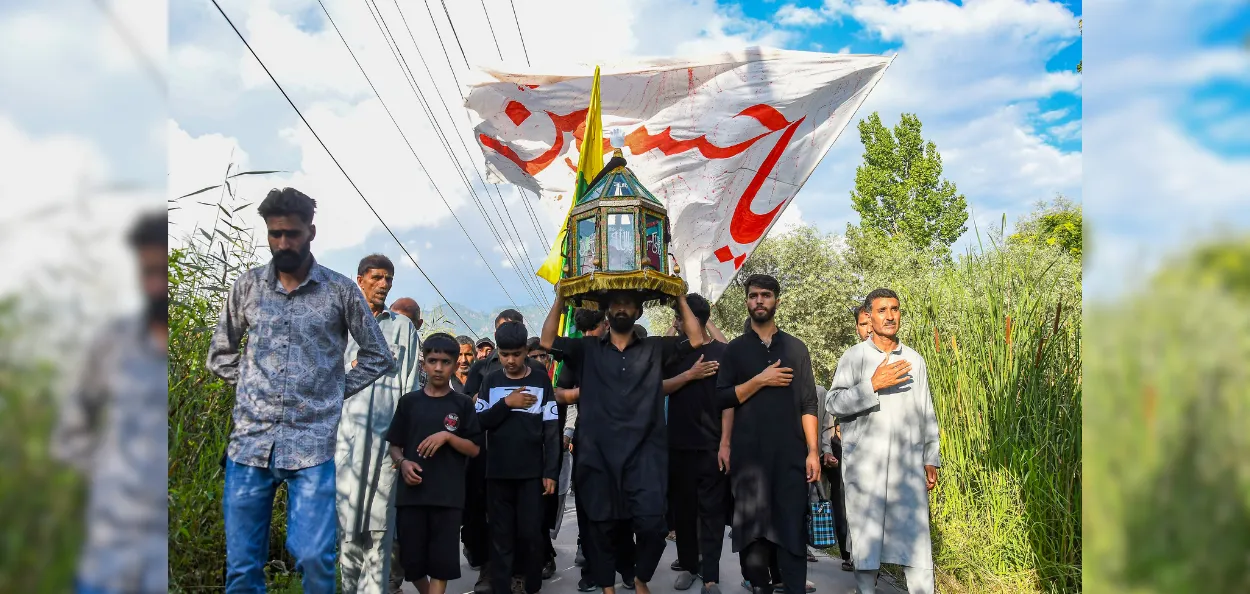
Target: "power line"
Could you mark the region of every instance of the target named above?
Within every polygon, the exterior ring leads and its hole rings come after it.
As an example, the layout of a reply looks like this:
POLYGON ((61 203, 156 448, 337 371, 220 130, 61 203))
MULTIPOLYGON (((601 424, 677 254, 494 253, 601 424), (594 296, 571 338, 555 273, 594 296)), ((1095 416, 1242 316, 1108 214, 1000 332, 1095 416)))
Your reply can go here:
POLYGON ((518 32, 521 42, 526 60, 527 66, 532 66, 528 54, 521 27, 519 24, 519 18, 513 0, 509 0, 518 32))
MULTIPOLYGON (((421 168, 436 190, 455 221, 469 240, 475 251, 485 263, 486 258, 474 242, 462 222, 441 193, 411 143, 399 125, 395 117, 380 95, 372 81, 369 77, 340 30, 323 3, 318 1, 324 12, 360 70, 384 109, 421 168)), ((494 277, 494 271, 486 263, 489 270, 494 277)), ((496 275, 496 279, 502 287, 502 283, 496 275)))
MULTIPOLYGON (((397 0, 394 0, 397 11, 401 17, 401 21, 408 32, 418 56, 432 84, 448 118, 454 129, 454 118, 442 94, 437 93, 438 85, 436 80, 416 41, 415 37, 397 0)), ((520 233, 516 226, 515 221, 512 221, 510 217, 504 217, 498 206, 493 205, 495 204, 490 199, 488 190, 487 195, 488 202, 491 202, 496 214, 505 224, 504 230, 507 231, 506 224, 511 223, 513 232, 517 237, 520 244, 521 248, 530 267, 534 269, 534 265, 525 242, 520 240, 520 233)), ((503 199, 496 185, 486 183, 475 164, 473 170, 479 181, 484 186, 493 187, 495 194, 505 211, 507 210, 506 204, 503 199)), ((469 149, 463 138, 460 134, 455 134, 465 152, 466 157, 473 163, 473 153, 469 149)), ((432 22, 432 24, 437 32, 437 24, 432 22)), ((544 301, 542 299, 538 299, 540 303, 544 301)))
MULTIPOLYGON (((470 67, 463 47, 456 32, 453 24, 451 28, 456 41, 465 64, 466 70, 470 67)), ((440 0, 441 3, 449 23, 453 23, 448 10, 445 0, 440 0)))
POLYGON ((268 68, 261 59, 241 32, 221 7, 217 0, 211 0, 220 13, 247 48, 318 142, 378 220, 400 247, 401 249, 448 307, 476 339, 477 335, 473 328, 454 307, 411 255, 403 244, 382 218, 327 146, 268 68))
MULTIPOLYGON (((489 188, 486 193, 487 199, 496 215, 503 223, 503 228, 506 233, 508 225, 511 225, 513 234, 517 237, 520 248, 519 253, 514 245, 512 248, 515 255, 513 258, 514 263, 521 258, 522 253, 530 269, 536 270, 537 268, 529 251, 526 242, 522 241, 522 236, 513 219, 502 214, 508 210, 504 200, 496 184, 488 184, 483 178, 475 163, 472 167, 476 177, 482 185, 489 188), (492 189, 498 201, 498 206, 490 197, 490 193, 492 189), (502 212, 500 208, 502 205, 502 212)), ((410 37, 417 52, 418 57, 432 83, 447 116, 454 129, 454 118, 449 107, 442 95, 437 93, 438 89, 438 83, 433 74, 428 62, 424 58, 423 52, 421 51, 404 13, 396 0, 396 8, 399 13, 402 22, 410 37)), ((432 14, 426 1, 427 14, 430 18, 437 35, 452 77, 458 84, 458 80, 455 76, 454 67, 450 64, 450 59, 445 46, 442 42, 441 32, 439 32, 437 23, 432 14)), ((518 267, 518 275, 521 275, 523 284, 527 283, 526 286, 531 288, 532 292, 540 296, 534 299, 540 303, 549 303, 548 299, 541 297, 544 293, 541 288, 537 287, 538 281, 528 275, 522 275, 518 267)), ((473 154, 465 142, 463 137, 458 134, 456 136, 470 163, 474 163, 473 154)), ((490 220, 484 208, 479 201, 478 206, 482 213, 484 219, 490 220)), ((502 245, 503 241, 499 236, 501 235, 492 229, 502 245)), ((406 60, 403 60, 404 66, 407 66, 406 60)), ((541 230, 536 227, 536 229, 541 235, 541 230)), ((412 75, 413 80, 415 81, 415 75, 412 75)), ((439 126, 435 121, 434 126, 439 126)), ((441 128, 436 128, 438 129, 441 134, 441 128)), ((408 72, 411 74, 411 67, 408 72)), ((432 114, 430 114, 431 119, 433 120, 432 114)), ((467 110, 465 114, 467 119, 467 110)), ((421 95, 420 91, 416 91, 421 95)), ((471 120, 469 124, 471 128, 471 120)))
MULTIPOLYGON (((446 46, 443 41, 436 21, 429 6, 428 0, 425 0, 425 3, 429 17, 440 43, 440 47, 443 51, 446 63, 459 89, 459 81, 455 74, 455 69, 451 62, 446 46)), ((522 199, 521 202, 529 217, 539 237, 542 238, 544 247, 549 246, 551 242, 547 238, 532 207, 527 199, 522 199)), ((450 18, 449 13, 446 13, 448 18, 448 23, 458 43, 458 35, 455 30, 454 23, 450 18)), ((495 186, 495 192, 502 204, 503 199, 498 190, 497 184, 491 184, 495 186)), ((466 107, 465 112, 466 121, 469 123, 470 129, 472 126, 472 122, 468 115, 466 107)), ((467 59, 463 53, 463 48, 461 48, 462 56, 465 60, 466 68, 468 67, 467 59)), ((472 157, 470 153, 470 161, 472 161, 472 157)), ((431 79, 433 82, 433 77, 431 74, 431 79)), ((427 64, 427 72, 429 71, 427 64)), ((449 118, 451 117, 449 113, 449 118)))
POLYGON ((168 97, 167 82, 161 69, 151 55, 144 51, 141 45, 135 38, 132 31, 125 25, 105 0, 92 0, 109 20, 118 34, 142 66, 142 68, 158 89, 163 97, 168 97))
MULTIPOLYGON (((463 168, 453 153, 450 142, 439 125, 433 111, 423 93, 417 86, 415 76, 404 57, 397 40, 389 28, 381 14, 380 8, 371 0, 365 0, 366 5, 374 19, 388 46, 405 76, 418 101, 430 122, 444 149, 461 178, 493 236, 500 245, 501 249, 520 279, 524 288, 535 302, 544 303, 540 292, 531 284, 527 283, 527 278, 521 274, 520 268, 491 219, 482 205, 475 189, 470 182, 463 168)), ((340 33, 340 37, 351 52, 350 47, 340 33)), ((493 277, 495 272, 491 271, 493 277)))
POLYGON ((490 20, 489 13, 485 5, 485 0, 481 0, 481 3, 488 26, 497 49, 497 52, 501 61, 503 60, 502 54, 498 40, 493 29, 493 25, 490 20))

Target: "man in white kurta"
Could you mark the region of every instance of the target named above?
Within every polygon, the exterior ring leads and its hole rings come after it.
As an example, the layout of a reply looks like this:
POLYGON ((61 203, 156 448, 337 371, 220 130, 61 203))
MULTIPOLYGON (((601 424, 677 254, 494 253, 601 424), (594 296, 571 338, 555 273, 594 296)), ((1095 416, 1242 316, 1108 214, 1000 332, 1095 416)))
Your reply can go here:
MULTIPOLYGON (((419 388, 419 335, 410 318, 385 308, 385 299, 393 282, 394 266, 385 256, 373 255, 361 260, 357 280, 387 341, 396 364, 369 387, 345 401, 338 430, 335 456, 341 568, 343 593, 386 594, 397 589, 393 579, 391 551, 394 538, 393 497, 396 474, 387 453, 386 434, 400 397, 419 388)), ((349 367, 355 363, 357 344, 349 339, 345 359, 349 367)))
POLYGON ((936 484, 940 461, 938 427, 929 387, 925 361, 916 351, 898 342, 898 331, 901 321, 898 296, 886 288, 871 292, 866 300, 872 323, 872 337, 849 348, 841 357, 826 402, 829 412, 840 419, 843 437, 841 466, 845 487, 845 498, 853 562, 861 594, 873 594, 880 563, 902 564, 910 594, 934 593, 928 493, 936 484))

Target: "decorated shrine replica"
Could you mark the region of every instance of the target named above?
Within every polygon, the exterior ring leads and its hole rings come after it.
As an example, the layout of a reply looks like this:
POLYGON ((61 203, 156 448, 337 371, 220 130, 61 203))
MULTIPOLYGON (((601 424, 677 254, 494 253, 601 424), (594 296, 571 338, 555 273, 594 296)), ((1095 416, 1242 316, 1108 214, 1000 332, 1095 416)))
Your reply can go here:
POLYGON ((669 253, 670 234, 667 211, 662 203, 644 186, 627 166, 621 150, 617 149, 613 157, 571 208, 563 251, 564 259, 563 279, 559 287, 560 294, 578 306, 597 307, 602 305, 607 292, 626 290, 638 293, 642 302, 666 301, 686 294, 686 283, 679 277, 680 267, 669 253))

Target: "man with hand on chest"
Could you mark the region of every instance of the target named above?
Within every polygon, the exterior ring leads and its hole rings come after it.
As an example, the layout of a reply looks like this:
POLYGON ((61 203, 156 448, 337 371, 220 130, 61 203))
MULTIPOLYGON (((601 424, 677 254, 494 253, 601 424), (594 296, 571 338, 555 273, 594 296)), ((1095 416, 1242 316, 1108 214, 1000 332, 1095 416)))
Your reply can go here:
POLYGON ((840 358, 826 402, 829 412, 839 417, 844 432, 842 466, 848 524, 856 579, 863 594, 873 594, 880 563, 902 564, 909 592, 916 594, 935 592, 929 514, 929 493, 937 484, 940 461, 939 432, 924 359, 915 350, 900 343, 901 310, 898 294, 884 288, 871 291, 864 303, 871 326, 871 338, 852 346, 840 358))
POLYGON ((774 317, 779 303, 780 285, 772 276, 758 274, 748 277, 744 284, 750 326, 744 334, 731 341, 722 358, 717 381, 718 394, 723 408, 736 408, 731 443, 731 488, 735 505, 732 536, 733 550, 741 555, 746 579, 763 594, 772 594, 774 588, 768 567, 774 556, 784 585, 806 585, 807 561, 805 522, 809 485, 820 478, 816 389, 808 350, 802 341, 778 329, 774 317))

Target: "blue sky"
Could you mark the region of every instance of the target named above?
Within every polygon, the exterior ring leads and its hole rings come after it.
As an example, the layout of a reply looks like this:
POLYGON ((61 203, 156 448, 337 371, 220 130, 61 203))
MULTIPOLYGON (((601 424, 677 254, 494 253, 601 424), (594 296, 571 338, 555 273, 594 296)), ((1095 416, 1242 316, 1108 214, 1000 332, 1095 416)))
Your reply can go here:
MULTIPOLYGON (((1107 2, 1096 5, 1084 40, 1076 35, 1081 3, 1034 0, 921 1, 851 0, 716 2, 709 0, 517 0, 518 17, 530 57, 535 64, 705 53, 749 45, 832 52, 900 54, 859 115, 878 109, 890 124, 904 111, 917 113, 944 156, 946 175, 966 195, 978 226, 1026 214, 1034 202, 1061 193, 1082 202, 1096 236, 1086 287, 1111 295, 1167 253, 1220 225, 1250 227, 1246 208, 1237 208, 1250 167, 1250 120, 1246 116, 1250 60, 1238 45, 1250 23, 1245 3, 1238 0, 1107 2), (588 22, 612 24, 597 44, 571 50, 570 33, 588 22), (1091 54, 1085 78, 1072 72, 1082 53, 1091 54)), ((171 92, 167 110, 97 11, 71 10, 70 0, 14 0, 0 8, 6 36, 41 51, 6 53, 0 79, 8 91, 0 99, 0 149, 27 157, 4 190, 35 204, 69 195, 69 179, 143 182, 173 196, 215 182, 231 157, 243 167, 288 170, 284 175, 239 184, 244 196, 258 197, 274 183, 311 188, 321 200, 319 257, 345 273, 369 250, 402 257, 209 2, 162 3, 151 0, 114 0, 113 7, 166 67, 171 92)), ((433 172, 433 183, 421 173, 312 0, 226 0, 223 4, 362 188, 452 301, 487 310, 509 301, 486 269, 488 265, 518 302, 531 301, 522 276, 509 263, 460 183, 362 2, 332 0, 326 3, 433 172), (483 263, 433 192, 437 186, 488 259, 483 263)), ((847 128, 782 219, 808 223, 837 234, 856 219, 848 195, 862 150, 854 128, 847 128)), ((435 73, 433 85, 416 66, 423 89, 458 101, 433 28, 444 35, 456 73, 465 72, 443 15, 435 13, 434 25, 419 4, 406 14, 435 73)), ((499 62, 479 3, 448 3, 471 63, 499 62)), ((507 65, 524 61, 508 1, 486 0, 507 65)), ((434 292, 410 266, 401 266, 396 292, 432 303, 434 292)), ((521 224, 521 241, 535 260, 548 248, 521 224)), ((439 113, 439 127, 463 132, 468 123, 456 112, 450 122, 439 113)), ((539 214, 551 235, 560 213, 539 204, 539 214)), ((175 223, 188 230, 204 214, 184 213, 175 223)), ((506 208, 519 210, 519 197, 503 187, 506 208)), ((482 157, 457 150, 457 160, 480 164, 482 157)), ((399 23, 393 8, 380 1, 388 23, 399 23)))

